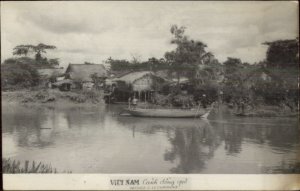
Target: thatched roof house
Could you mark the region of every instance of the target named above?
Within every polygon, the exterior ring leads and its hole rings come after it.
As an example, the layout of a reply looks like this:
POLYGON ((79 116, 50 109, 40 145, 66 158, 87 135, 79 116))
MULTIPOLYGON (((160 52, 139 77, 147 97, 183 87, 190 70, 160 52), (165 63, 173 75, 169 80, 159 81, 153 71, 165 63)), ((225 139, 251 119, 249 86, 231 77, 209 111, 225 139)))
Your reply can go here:
POLYGON ((69 65, 65 73, 66 74, 66 78, 71 79, 74 81, 83 82, 92 82, 92 75, 95 75, 96 77, 103 78, 107 77, 107 71, 103 65, 101 64, 69 64, 69 65))
POLYGON ((122 75, 115 77, 106 79, 105 83, 107 89, 109 93, 104 97, 106 103, 119 102, 127 102, 129 98, 133 96, 138 98, 139 100, 144 101, 151 100, 153 96, 153 91, 159 90, 167 81, 167 80, 163 78, 158 76, 154 73, 150 71, 133 71, 131 72, 127 72, 122 75))

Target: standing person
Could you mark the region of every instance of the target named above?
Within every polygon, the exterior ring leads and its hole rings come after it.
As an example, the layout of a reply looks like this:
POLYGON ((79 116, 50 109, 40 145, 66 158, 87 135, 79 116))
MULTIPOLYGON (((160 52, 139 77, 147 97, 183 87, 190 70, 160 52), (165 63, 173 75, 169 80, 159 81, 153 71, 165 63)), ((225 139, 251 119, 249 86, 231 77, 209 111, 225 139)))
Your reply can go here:
POLYGON ((128 108, 130 108, 132 99, 130 96, 128 99, 128 108))
POLYGON ((206 94, 203 94, 202 97, 202 104, 205 109, 207 105, 206 94))
POLYGON ((135 96, 132 101, 132 104, 134 108, 136 108, 138 100, 135 96))
POLYGON ((237 103, 237 114, 245 114, 245 105, 246 103, 244 98, 239 98, 238 102, 237 103))
POLYGON ((222 89, 219 93, 218 100, 218 109, 220 109, 220 108, 223 103, 223 93, 222 89))
POLYGON ((241 114, 245 114, 245 107, 246 103, 245 99, 242 99, 241 104, 241 110, 242 110, 241 114))
POLYGON ((239 97, 236 101, 237 110, 236 113, 238 114, 242 113, 240 112, 241 110, 241 105, 242 99, 240 98, 239 97))

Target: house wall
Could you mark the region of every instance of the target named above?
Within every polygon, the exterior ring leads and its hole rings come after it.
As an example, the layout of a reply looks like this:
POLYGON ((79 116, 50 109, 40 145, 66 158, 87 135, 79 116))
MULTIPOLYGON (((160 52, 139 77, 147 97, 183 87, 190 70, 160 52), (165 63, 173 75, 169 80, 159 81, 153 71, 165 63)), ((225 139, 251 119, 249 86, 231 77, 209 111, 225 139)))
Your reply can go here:
POLYGON ((82 83, 82 88, 85 90, 91 90, 93 88, 94 84, 95 83, 89 82, 85 82, 87 83, 82 83))
POLYGON ((145 76, 142 78, 138 79, 135 81, 134 82, 132 85, 133 89, 133 91, 147 91, 152 89, 153 79, 148 75, 146 76, 145 76))

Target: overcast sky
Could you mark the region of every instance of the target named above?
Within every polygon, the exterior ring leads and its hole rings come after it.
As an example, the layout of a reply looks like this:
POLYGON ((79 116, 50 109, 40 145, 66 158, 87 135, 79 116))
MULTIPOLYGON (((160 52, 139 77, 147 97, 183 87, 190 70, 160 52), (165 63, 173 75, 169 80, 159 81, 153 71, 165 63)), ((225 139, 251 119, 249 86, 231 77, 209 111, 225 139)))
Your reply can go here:
POLYGON ((208 45, 208 49, 222 62, 228 57, 236 57, 251 63, 265 59, 266 48, 261 42, 283 39, 290 39, 298 36, 298 5, 294 2, 199 2, 195 1, 189 2, 154 2, 150 1, 140 2, 98 2, 94 1, 84 2, 69 2, 65 1, 59 2, 1 2, 1 60, 12 56, 12 49, 18 44, 35 44, 42 43, 54 45, 58 48, 47 52, 48 58, 59 58, 64 67, 69 63, 83 63, 84 61, 100 63, 110 57, 117 59, 132 59, 133 55, 141 60, 146 60, 150 57, 162 58, 165 52, 175 48, 170 43, 171 36, 170 27, 174 24, 187 27, 186 33, 190 38, 204 42, 208 45))

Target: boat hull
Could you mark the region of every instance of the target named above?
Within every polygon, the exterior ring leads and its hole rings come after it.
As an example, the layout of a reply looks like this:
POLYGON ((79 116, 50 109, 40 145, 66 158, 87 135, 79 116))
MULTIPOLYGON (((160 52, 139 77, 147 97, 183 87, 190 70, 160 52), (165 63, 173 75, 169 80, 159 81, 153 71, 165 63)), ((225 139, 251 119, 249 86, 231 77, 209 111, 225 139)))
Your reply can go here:
POLYGON ((146 117, 165 118, 188 118, 203 117, 207 117, 207 114, 208 116, 210 110, 208 109, 164 109, 145 109, 138 108, 134 109, 127 109, 126 111, 133 116, 140 117, 146 117))

